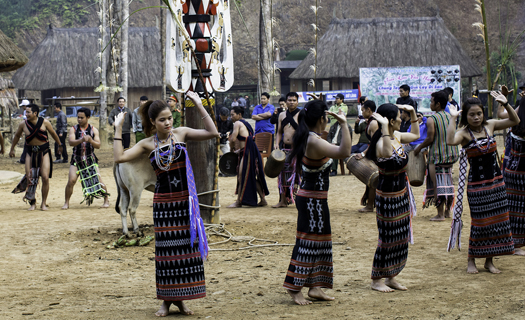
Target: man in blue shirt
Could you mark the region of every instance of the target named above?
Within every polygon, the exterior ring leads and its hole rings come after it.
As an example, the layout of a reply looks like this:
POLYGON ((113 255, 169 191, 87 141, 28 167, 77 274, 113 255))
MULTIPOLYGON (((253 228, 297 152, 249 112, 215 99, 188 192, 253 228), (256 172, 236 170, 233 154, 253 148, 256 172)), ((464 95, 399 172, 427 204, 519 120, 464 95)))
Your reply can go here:
MULTIPOLYGON (((255 134, 263 132, 270 132, 273 136, 275 128, 273 124, 271 124, 270 119, 275 109, 273 105, 269 104, 269 100, 270 96, 268 92, 264 92, 261 96, 261 104, 254 107, 252 114, 252 119, 256 121, 255 128, 255 134)), ((273 141, 272 144, 273 147, 273 141)))

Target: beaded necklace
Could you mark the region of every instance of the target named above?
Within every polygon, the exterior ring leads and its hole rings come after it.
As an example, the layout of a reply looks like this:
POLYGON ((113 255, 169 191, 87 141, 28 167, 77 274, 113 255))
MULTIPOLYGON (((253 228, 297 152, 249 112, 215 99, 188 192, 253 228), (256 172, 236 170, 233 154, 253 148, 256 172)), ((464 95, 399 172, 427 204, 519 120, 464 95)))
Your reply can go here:
POLYGON ((313 131, 309 131, 309 135, 315 136, 317 139, 321 139, 320 135, 317 133, 313 131))
POLYGON ((483 147, 475 137, 469 126, 468 131, 476 147, 480 152, 485 153, 489 150, 490 146, 490 137, 484 125, 483 128, 484 132, 485 130, 486 140, 487 138, 487 143, 485 147, 483 147))
POLYGON ((394 136, 395 140, 399 143, 401 149, 402 149, 401 153, 400 153, 397 151, 399 148, 396 149, 392 144, 392 147, 397 155, 402 158, 406 158, 406 153, 404 151, 403 147, 401 143, 398 139, 396 135, 395 137, 395 133, 394 136))
POLYGON ((160 145, 161 142, 156 133, 155 136, 154 141, 155 147, 155 160, 158 168, 164 171, 169 171, 172 163, 177 160, 180 155, 175 158, 175 140, 171 131, 165 141, 169 141, 169 148, 163 156, 160 150, 162 148, 160 145))

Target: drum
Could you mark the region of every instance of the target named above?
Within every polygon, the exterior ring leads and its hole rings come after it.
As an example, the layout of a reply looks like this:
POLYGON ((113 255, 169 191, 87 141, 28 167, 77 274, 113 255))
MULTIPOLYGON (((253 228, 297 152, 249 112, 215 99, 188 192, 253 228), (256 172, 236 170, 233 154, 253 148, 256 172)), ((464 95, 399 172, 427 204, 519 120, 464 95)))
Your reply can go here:
POLYGON ((267 177, 272 178, 276 178, 280 173, 284 167, 285 162, 286 158, 286 155, 282 150, 276 149, 271 152, 271 153, 267 160, 264 168, 264 172, 267 177))
POLYGON ((420 153, 417 157, 412 150, 411 152, 408 153, 408 158, 407 173, 411 186, 417 187, 423 185, 425 177, 426 171, 426 162, 423 153, 420 153))
POLYGON ((379 171, 377 166, 372 160, 365 158, 359 160, 355 158, 357 154, 354 154, 345 160, 346 165, 349 171, 353 174, 362 182, 368 186, 372 188, 377 188, 379 176, 379 171))
POLYGON ((219 168, 222 173, 235 176, 237 173, 238 160, 238 156, 236 153, 232 152, 228 152, 228 153, 223 154, 219 161, 219 168))

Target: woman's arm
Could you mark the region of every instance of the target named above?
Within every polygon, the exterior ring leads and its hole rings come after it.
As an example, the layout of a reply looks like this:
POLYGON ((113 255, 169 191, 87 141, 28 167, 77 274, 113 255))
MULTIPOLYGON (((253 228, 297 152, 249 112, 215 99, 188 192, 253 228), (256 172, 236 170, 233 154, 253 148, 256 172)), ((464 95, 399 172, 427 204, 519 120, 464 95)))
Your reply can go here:
POLYGON ((516 112, 508 102, 505 96, 499 92, 491 91, 491 96, 495 98, 498 103, 503 106, 506 110, 508 115, 507 119, 489 121, 489 125, 492 126, 492 132, 497 131, 495 130, 500 130, 515 126, 521 122, 516 112))
POLYGON ((449 109, 451 117, 448 125, 446 133, 447 133, 447 142, 446 140, 447 145, 454 146, 461 144, 464 139, 464 134, 465 130, 462 130, 458 132, 456 132, 456 121, 457 117, 461 114, 462 110, 458 111, 455 105, 450 104, 449 109))
POLYGON ((344 159, 350 156, 351 152, 352 143, 348 126, 346 120, 346 116, 343 114, 336 114, 328 111, 327 114, 331 116, 338 121, 341 128, 341 142, 339 146, 332 144, 325 140, 320 138, 316 139, 310 138, 308 141, 307 152, 309 157, 316 158, 329 157, 335 159, 344 159))
POLYGON ((194 92, 188 92, 187 95, 193 102, 198 110, 201 116, 204 123, 204 129, 196 129, 185 127, 181 127, 177 130, 177 134, 182 134, 181 141, 186 141, 190 140, 195 141, 202 141, 211 139, 219 137, 219 134, 210 116, 204 108, 201 101, 199 96, 194 92))
POLYGON ((390 157, 392 153, 392 145, 391 141, 395 138, 390 136, 388 127, 389 127, 388 119, 379 115, 381 114, 374 113, 373 116, 377 121, 377 122, 381 124, 381 136, 378 141, 376 145, 376 157, 381 158, 390 157))
POLYGON ((122 143, 122 127, 124 122, 124 118, 126 113, 119 113, 115 118, 115 130, 113 147, 114 153, 114 161, 117 163, 121 163, 130 161, 135 159, 147 152, 145 147, 147 138, 142 140, 131 148, 124 151, 122 143))

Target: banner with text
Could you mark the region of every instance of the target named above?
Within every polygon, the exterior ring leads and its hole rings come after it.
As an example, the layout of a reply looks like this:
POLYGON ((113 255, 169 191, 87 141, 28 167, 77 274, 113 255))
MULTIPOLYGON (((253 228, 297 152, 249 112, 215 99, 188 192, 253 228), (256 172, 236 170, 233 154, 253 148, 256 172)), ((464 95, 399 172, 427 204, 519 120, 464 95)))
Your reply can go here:
POLYGON ((383 68, 360 68, 360 81, 361 95, 365 96, 374 101, 378 107, 384 103, 395 103, 399 95, 399 86, 406 84, 410 87, 410 95, 418 104, 418 111, 426 113, 431 113, 430 105, 431 93, 450 87, 454 89, 453 99, 461 106, 461 82, 460 69, 459 65, 452 65, 450 66, 407 67, 383 68))
POLYGON ((358 95, 359 93, 357 89, 353 90, 349 90, 327 91, 321 91, 301 92, 297 92, 299 96, 299 103, 303 103, 307 102, 307 101, 312 98, 307 94, 313 94, 318 95, 322 93, 326 98, 325 100, 326 102, 331 101, 335 101, 336 97, 336 95, 340 93, 344 95, 344 100, 356 100, 358 99, 358 95))

